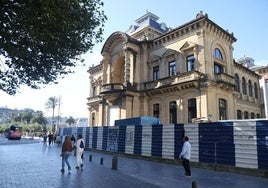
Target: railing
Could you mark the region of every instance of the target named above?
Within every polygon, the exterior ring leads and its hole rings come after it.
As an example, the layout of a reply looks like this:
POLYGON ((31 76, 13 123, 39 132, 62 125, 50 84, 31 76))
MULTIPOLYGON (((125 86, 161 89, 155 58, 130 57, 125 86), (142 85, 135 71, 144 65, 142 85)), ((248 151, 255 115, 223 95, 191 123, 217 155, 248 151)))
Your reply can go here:
POLYGON ((88 102, 88 103, 92 103, 97 102, 101 100, 102 100, 99 96, 95 96, 93 97, 89 97, 87 98, 88 102))
POLYGON ((125 88, 123 84, 121 83, 108 83, 110 84, 106 84, 102 85, 101 91, 100 94, 102 94, 112 92, 122 91, 126 89, 125 88))
POLYGON ((160 87, 174 85, 191 81, 198 80, 200 76, 200 73, 195 71, 191 71, 191 72, 182 73, 178 75, 171 77, 169 77, 153 81, 145 83, 145 90, 148 90, 158 88, 160 87))
POLYGON ((231 76, 227 74, 223 73, 217 73, 216 75, 215 73, 215 78, 217 82, 227 83, 230 84, 235 85, 235 82, 234 77, 231 76))

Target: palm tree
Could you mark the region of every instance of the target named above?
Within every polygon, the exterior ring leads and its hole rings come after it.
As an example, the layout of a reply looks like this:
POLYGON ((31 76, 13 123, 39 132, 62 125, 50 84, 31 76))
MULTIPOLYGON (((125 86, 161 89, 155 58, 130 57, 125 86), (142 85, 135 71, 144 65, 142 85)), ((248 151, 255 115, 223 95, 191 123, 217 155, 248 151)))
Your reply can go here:
POLYGON ((70 128, 71 126, 71 125, 75 123, 75 119, 71 116, 70 117, 66 119, 66 123, 70 124, 69 125, 70 128))
POLYGON ((54 95, 54 97, 50 97, 46 103, 46 105, 45 105, 47 109, 53 108, 52 109, 52 132, 55 132, 56 129, 54 128, 56 128, 55 125, 54 112, 55 114, 55 107, 57 106, 58 102, 58 97, 57 99, 54 95))

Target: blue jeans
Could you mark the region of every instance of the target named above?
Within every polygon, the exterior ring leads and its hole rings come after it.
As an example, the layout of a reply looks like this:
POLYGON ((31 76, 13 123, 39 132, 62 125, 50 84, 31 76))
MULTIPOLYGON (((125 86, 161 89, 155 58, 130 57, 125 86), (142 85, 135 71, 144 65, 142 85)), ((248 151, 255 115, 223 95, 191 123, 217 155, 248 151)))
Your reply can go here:
POLYGON ((70 167, 69 161, 68 160, 71 154, 71 152, 64 152, 62 156, 62 169, 64 169, 65 164, 65 162, 67 166, 70 167))

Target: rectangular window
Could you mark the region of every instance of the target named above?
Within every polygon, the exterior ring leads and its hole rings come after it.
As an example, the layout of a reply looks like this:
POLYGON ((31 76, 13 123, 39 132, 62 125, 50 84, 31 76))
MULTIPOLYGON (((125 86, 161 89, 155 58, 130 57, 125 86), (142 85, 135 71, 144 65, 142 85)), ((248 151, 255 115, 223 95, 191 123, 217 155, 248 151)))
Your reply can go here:
POLYGON ((169 76, 174 76, 176 73, 175 65, 175 61, 171 62, 169 64, 169 76))
POLYGON ((159 66, 155 66, 157 67, 153 67, 153 80, 155 80, 159 79, 159 66))
POLYGON ((223 67, 222 65, 215 63, 214 64, 214 72, 215 74, 222 73, 224 72, 223 67))
POLYGON ((93 98, 94 97, 97 95, 97 91, 96 86, 92 86, 94 87, 91 89, 93 89, 92 94, 93 98))
POLYGON ((187 71, 191 71, 194 70, 194 64, 195 60, 194 55, 190 55, 189 57, 188 55, 186 59, 187 63, 186 61, 187 65, 187 71))

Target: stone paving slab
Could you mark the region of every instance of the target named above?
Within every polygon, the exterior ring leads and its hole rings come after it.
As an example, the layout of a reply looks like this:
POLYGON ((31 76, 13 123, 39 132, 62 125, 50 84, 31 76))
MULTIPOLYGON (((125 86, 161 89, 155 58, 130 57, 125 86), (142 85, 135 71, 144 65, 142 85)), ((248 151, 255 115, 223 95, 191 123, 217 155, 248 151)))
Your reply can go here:
POLYGON ((70 160, 72 167, 71 173, 66 173, 62 174, 60 171, 61 167, 61 156, 60 158, 61 147, 56 145, 49 146, 43 145, 42 141, 33 141, 32 144, 9 144, 2 145, 0 142, 0 188, 15 188, 19 187, 24 188, 74 188, 138 188, 171 188, 175 187, 188 188, 192 188, 192 182, 195 181, 198 188, 235 188, 239 187, 248 188, 263 188, 268 186, 268 179, 257 177, 230 173, 196 168, 192 168, 192 178, 188 179, 183 176, 183 169, 180 165, 175 165, 122 157, 118 156, 117 170, 112 170, 112 156, 107 154, 86 151, 84 155, 84 169, 78 172, 75 168, 75 157, 71 155, 70 160), (92 160, 89 161, 90 154, 92 160))

